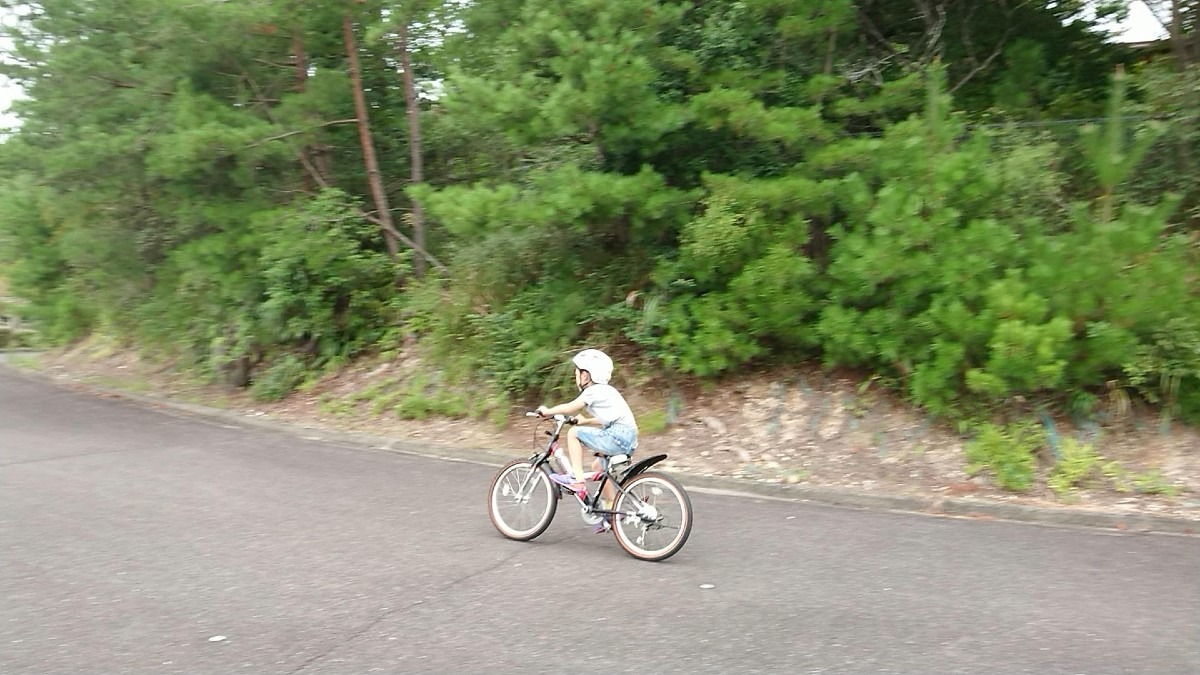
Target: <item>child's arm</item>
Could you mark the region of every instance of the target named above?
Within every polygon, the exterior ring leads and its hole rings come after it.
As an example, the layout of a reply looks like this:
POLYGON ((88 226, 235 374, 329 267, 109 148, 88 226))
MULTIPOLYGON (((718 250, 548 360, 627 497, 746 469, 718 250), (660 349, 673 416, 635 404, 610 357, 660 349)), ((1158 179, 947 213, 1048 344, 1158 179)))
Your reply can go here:
POLYGON ((543 416, 551 416, 559 414, 568 415, 573 415, 578 413, 584 409, 586 405, 581 396, 573 401, 552 407, 540 406, 536 412, 543 416))

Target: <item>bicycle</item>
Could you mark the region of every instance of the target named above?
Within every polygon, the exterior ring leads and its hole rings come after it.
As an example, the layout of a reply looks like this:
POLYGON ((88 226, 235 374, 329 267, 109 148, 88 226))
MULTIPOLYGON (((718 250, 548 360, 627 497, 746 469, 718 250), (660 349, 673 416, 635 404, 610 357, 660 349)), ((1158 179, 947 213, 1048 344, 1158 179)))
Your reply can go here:
MULTIPOLYGON (((690 535, 692 524, 692 508, 689 496, 680 484, 671 477, 645 470, 667 458, 666 454, 655 455, 631 464, 629 455, 601 456, 602 469, 587 475, 587 481, 599 483, 582 496, 554 482, 549 476, 552 458, 559 463, 559 472, 572 473, 559 439, 563 428, 576 422, 563 414, 550 417, 555 423, 555 430, 545 432, 550 438, 544 449, 537 451, 527 459, 514 459, 499 470, 489 488, 488 509, 491 522, 504 537, 520 541, 530 541, 544 532, 552 522, 564 493, 573 496, 579 504, 583 522, 595 526, 608 517, 617 543, 630 555, 641 560, 657 562, 669 558, 681 549, 690 535), (616 496, 611 509, 600 508, 602 489, 610 482, 614 485, 616 496)), ((526 413, 526 417, 543 418, 536 413, 526 413)))

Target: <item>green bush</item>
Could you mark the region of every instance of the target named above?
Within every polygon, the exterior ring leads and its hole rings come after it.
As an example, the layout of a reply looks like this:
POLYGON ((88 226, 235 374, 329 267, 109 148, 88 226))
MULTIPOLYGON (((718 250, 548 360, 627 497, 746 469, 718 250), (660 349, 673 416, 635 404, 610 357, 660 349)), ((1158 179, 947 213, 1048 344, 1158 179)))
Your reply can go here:
POLYGON ((252 397, 256 400, 266 402, 278 401, 284 399, 302 383, 307 375, 308 371, 303 361, 294 355, 289 354, 271 364, 262 374, 254 377, 250 389, 252 397))
POLYGON ((397 416, 406 419, 414 419, 423 420, 430 416, 457 418, 467 417, 470 412, 469 402, 466 395, 454 392, 436 391, 432 393, 416 392, 404 395, 393 408, 397 416))
POLYGON ((377 237, 378 228, 366 222, 354 212, 354 204, 341 192, 328 190, 298 211, 258 216, 256 227, 274 233, 270 241, 262 250, 260 262, 262 273, 264 297, 259 309, 261 325, 270 344, 305 345, 321 360, 356 354, 379 340, 397 315, 395 283, 404 268, 367 244, 377 237))
POLYGON ((1048 484, 1060 498, 1068 497, 1073 490, 1101 472, 1103 459, 1090 444, 1082 443, 1073 438, 1065 438, 1059 448, 1059 456, 1048 479, 1048 484))
POLYGON ((187 354, 193 363, 216 375, 241 358, 257 359, 276 350, 305 352, 315 368, 356 355, 385 338, 400 315, 395 282, 406 267, 378 249, 378 228, 364 221, 357 213, 353 200, 333 189, 287 207, 224 213, 230 220, 223 231, 177 245, 159 268, 153 297, 139 309, 141 339, 187 354))
POLYGON ((1174 317, 1153 333, 1152 342, 1139 346, 1133 360, 1125 364, 1125 371, 1131 385, 1147 400, 1162 404, 1169 413, 1177 413, 1189 421, 1200 421, 1200 323, 1194 317, 1174 317))
MULTIPOLYGON (((1114 82, 1107 121, 1062 133, 1022 126, 971 125, 992 101, 1025 119, 1092 107, 1110 56, 1074 45, 1051 59, 1040 32, 1016 35, 1002 55, 1007 76, 982 73, 958 90, 960 114, 945 84, 950 63, 919 70, 890 66, 852 82, 820 65, 861 61, 863 43, 852 39, 863 8, 846 1, 801 3, 782 13, 777 3, 537 3, 466 3, 471 39, 427 125, 428 180, 407 187, 404 116, 378 115, 375 139, 394 212, 403 213, 418 199, 428 216, 426 245, 450 267, 417 281, 409 272, 408 250, 389 258, 379 225, 358 200, 369 191, 350 145, 353 127, 312 121, 345 119, 351 103, 329 40, 309 40, 321 69, 296 93, 287 70, 273 68, 288 46, 234 40, 253 25, 274 25, 279 4, 196 3, 148 18, 167 34, 185 17, 197 26, 220 26, 201 56, 134 63, 80 27, 101 7, 80 2, 80 17, 43 16, 23 45, 44 80, 58 82, 64 63, 81 86, 109 81, 178 83, 129 89, 83 109, 50 96, 23 109, 30 119, 1 144, 0 263, 48 341, 70 341, 98 329, 187 355, 186 364, 244 385, 252 368, 271 355, 292 354, 258 373, 256 395, 285 396, 302 366, 329 370, 371 350, 393 355, 419 337, 419 355, 446 377, 433 389, 376 391, 370 405, 408 415, 458 414, 464 404, 448 391, 467 383, 475 401, 571 395, 568 354, 580 346, 634 347, 666 369, 709 379, 760 362, 770 365, 814 359, 878 376, 933 413, 965 419, 1007 408, 1069 402, 1085 412, 1114 381, 1184 418, 1200 420, 1200 295, 1196 273, 1196 70, 1144 69, 1137 103, 1126 102, 1123 81, 1114 82), (318 192, 296 162, 302 148, 325 179, 346 189, 318 192), (55 59, 59 49, 95 50, 96 59, 55 59), (1086 62, 1087 85, 1060 68, 1086 62), (1129 129, 1128 112, 1163 118, 1129 129), (236 56, 247 73, 216 66, 236 56), (1064 77, 1076 83, 1060 95, 1053 85, 1064 77)), ((378 85, 380 72, 364 72, 373 110, 388 110, 392 89, 378 85)), ((1002 467, 1008 483, 1021 484, 1022 466, 978 449, 983 466, 1002 467)))
POLYGON ((1179 487, 1170 483, 1160 470, 1155 469, 1129 477, 1135 491, 1144 494, 1152 494, 1173 497, 1178 496, 1182 492, 1179 487))
POLYGON ((989 423, 983 424, 977 429, 975 438, 966 445, 965 452, 969 463, 967 469, 969 473, 976 474, 986 469, 991 472, 999 486, 1009 491, 1026 491, 1032 486, 1036 467, 1036 454, 1045 444, 1045 431, 1035 424, 1026 422, 1001 426, 989 423))
POLYGON ((641 433, 650 434, 655 434, 660 433, 666 429, 668 425, 668 412, 665 410, 644 410, 636 413, 638 423, 641 433))

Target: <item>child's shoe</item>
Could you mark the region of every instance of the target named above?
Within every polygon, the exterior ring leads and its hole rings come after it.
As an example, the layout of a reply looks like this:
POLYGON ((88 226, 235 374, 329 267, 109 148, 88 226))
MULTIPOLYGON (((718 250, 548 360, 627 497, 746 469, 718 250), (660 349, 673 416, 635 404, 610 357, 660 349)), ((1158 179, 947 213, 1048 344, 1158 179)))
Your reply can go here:
POLYGON ((586 486, 584 482, 577 480, 572 474, 565 474, 551 473, 550 477, 552 481, 562 487, 564 487, 581 496, 586 496, 586 486))

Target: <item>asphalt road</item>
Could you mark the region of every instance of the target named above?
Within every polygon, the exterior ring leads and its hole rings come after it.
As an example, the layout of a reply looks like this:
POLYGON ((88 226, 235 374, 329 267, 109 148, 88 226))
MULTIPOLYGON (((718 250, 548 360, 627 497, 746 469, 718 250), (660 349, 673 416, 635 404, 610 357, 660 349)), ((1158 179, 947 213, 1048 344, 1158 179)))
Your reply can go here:
POLYGON ((642 672, 1185 674, 1200 673, 1200 538, 1142 535, 861 511, 739 497, 693 494, 697 525, 685 550, 664 564, 641 563, 624 554, 610 535, 593 535, 574 510, 562 509, 548 532, 531 544, 506 541, 493 530, 484 511, 490 467, 342 446, 68 391, 0 370, 0 673, 187 673, 642 672))

